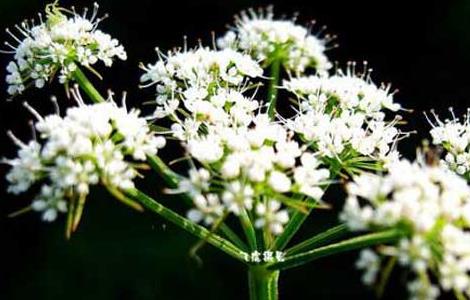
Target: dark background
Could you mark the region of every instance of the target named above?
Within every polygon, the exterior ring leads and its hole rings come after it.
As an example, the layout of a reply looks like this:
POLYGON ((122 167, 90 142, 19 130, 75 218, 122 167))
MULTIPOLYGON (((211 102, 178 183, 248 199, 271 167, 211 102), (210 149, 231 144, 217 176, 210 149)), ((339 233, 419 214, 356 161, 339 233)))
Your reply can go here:
MULTIPOLYGON (((242 0, 162 1, 140 0, 129 1, 101 0, 101 11, 111 13, 111 17, 102 24, 103 30, 110 33, 125 45, 129 58, 126 63, 119 62, 111 69, 100 68, 107 81, 97 84, 103 89, 112 87, 116 92, 128 90, 131 104, 136 105, 151 98, 151 91, 141 91, 136 87, 141 73, 137 67, 139 62, 155 62, 154 46, 164 49, 182 45, 184 33, 188 36, 189 44, 196 44, 198 37, 210 45, 210 32, 222 33, 234 14, 244 8, 275 4, 275 10, 280 14, 300 13, 300 22, 306 22, 314 18, 321 24, 327 24, 329 33, 337 34, 340 47, 328 53, 332 60, 342 62, 367 60, 374 69, 373 78, 378 82, 390 82, 401 91, 395 97, 404 107, 415 109, 414 113, 405 114, 409 128, 418 129, 418 134, 403 142, 400 149, 411 159, 414 155, 414 149, 427 134, 428 126, 421 112, 433 108, 444 114, 448 106, 454 106, 457 111, 465 111, 470 99, 470 78, 468 74, 470 63, 470 1, 376 1, 371 3, 362 1, 256 1, 242 0)), ((90 196, 80 228, 70 242, 64 239, 64 217, 51 224, 42 223, 36 213, 12 219, 6 218, 7 214, 28 204, 31 195, 13 197, 4 193, 6 183, 2 179, 0 197, 0 299, 243 299, 247 297, 245 268, 208 246, 201 253, 204 263, 201 267, 188 257, 188 249, 197 240, 153 215, 134 212, 114 201, 98 188, 90 196)), ((374 295, 360 284, 360 273, 354 269, 355 252, 322 260, 282 274, 280 285, 281 299, 373 299, 374 295)), ((45 91, 29 90, 20 98, 0 104, 0 156, 12 157, 16 150, 3 131, 10 129, 26 141, 31 135, 27 122, 31 117, 20 105, 26 99, 44 114, 52 112, 52 107, 47 100, 50 94, 45 91)), ((42 10, 46 2, 27 0, 0 0, 0 28, 10 27, 42 10)), ((312 215, 298 238, 313 234, 336 220, 335 212, 319 212, 312 215)), ((404 299, 403 273, 395 272, 385 299, 404 299)), ((150 176, 143 188, 148 191, 158 191, 162 188, 156 176, 150 176)), ((341 204, 341 189, 339 185, 326 195, 338 208, 341 204)), ((91 5, 92 1, 61 1, 62 5, 81 7, 91 5)), ((0 98, 7 98, 3 81, 6 72, 0 67, 0 98)), ((61 98, 62 107, 68 104, 60 87, 55 86, 52 91, 61 98)), ((183 208, 176 198, 163 199, 172 207, 183 208)), ((10 58, 4 54, 0 58, 1 66, 6 66, 10 58)), ((2 178, 8 168, 1 166, 0 173, 2 178)), ((171 152, 171 148, 162 152, 164 156, 171 152)))

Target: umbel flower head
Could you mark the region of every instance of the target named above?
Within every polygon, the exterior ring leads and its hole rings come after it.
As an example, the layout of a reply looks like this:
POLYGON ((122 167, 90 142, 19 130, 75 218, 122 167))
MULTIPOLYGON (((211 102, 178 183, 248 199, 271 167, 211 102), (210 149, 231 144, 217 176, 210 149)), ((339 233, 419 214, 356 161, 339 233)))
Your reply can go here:
POLYGON ((45 221, 52 221, 56 219, 57 213, 77 209, 77 205, 82 207, 91 186, 101 182, 112 191, 134 187, 133 179, 138 175, 135 162, 146 160, 146 155, 152 155, 165 145, 165 138, 153 135, 148 126, 145 119, 139 116, 139 111, 134 109, 129 111, 125 107, 119 107, 112 101, 90 105, 85 105, 79 98, 79 107, 68 108, 63 118, 58 113, 42 117, 27 104, 25 104, 37 118, 35 129, 38 134, 38 139, 25 143, 12 136, 19 148, 17 157, 13 159, 5 159, 4 162, 12 166, 6 178, 9 183, 8 191, 15 194, 24 192, 34 187, 38 184, 41 188, 31 206, 34 210, 42 212, 42 216, 45 221))
POLYGON ((260 10, 258 13, 251 9, 247 11, 243 11, 235 20, 235 26, 228 31, 225 35, 217 41, 218 46, 223 49, 229 48, 236 49, 249 53, 255 59, 268 65, 275 60, 280 60, 287 71, 293 72, 298 74, 303 73, 309 68, 314 69, 319 73, 325 73, 332 66, 328 59, 324 53, 327 49, 326 44, 332 39, 327 35, 324 40, 312 34, 309 29, 296 24, 294 19, 289 20, 279 19, 275 19, 271 6, 265 10, 260 10))
POLYGON ((435 119, 435 121, 428 120, 433 127, 430 132, 432 138, 432 142, 434 145, 443 147, 446 151, 444 159, 442 163, 460 175, 464 176, 467 180, 470 179, 470 114, 467 112, 462 121, 457 118, 451 108, 452 119, 447 119, 443 121, 433 112, 435 119))
POLYGON ((345 72, 338 70, 333 76, 317 76, 299 77, 284 81, 283 87, 296 95, 298 102, 298 113, 294 118, 286 121, 288 126, 298 133, 306 143, 310 143, 312 148, 319 152, 325 162, 336 169, 343 169, 349 173, 355 173, 363 169, 373 169, 380 168, 385 164, 399 157, 395 147, 397 141, 406 135, 397 128, 398 122, 401 118, 397 115, 388 122, 386 111, 395 112, 400 109, 400 105, 393 101, 393 95, 390 91, 390 86, 378 86, 373 83, 370 77, 370 70, 360 74, 355 72, 354 65, 350 65, 345 72))
POLYGON ((296 209, 305 209, 320 202, 323 192, 322 186, 329 181, 329 170, 319 167, 320 163, 315 155, 307 151, 292 139, 293 133, 287 130, 281 125, 269 120, 265 113, 254 116, 252 124, 243 127, 231 126, 209 126, 207 134, 189 139, 186 146, 189 156, 195 159, 201 168, 195 167, 191 168, 189 178, 180 184, 179 191, 189 193, 194 200, 195 208, 189 211, 188 217, 194 221, 204 221, 207 225, 231 213, 244 216, 249 212, 257 217, 255 226, 262 228, 275 235, 283 233, 283 226, 289 219, 289 213, 296 209), (314 201, 305 201, 307 198, 314 201), (293 208, 288 211, 286 207, 293 208))
POLYGON ((230 49, 221 50, 219 51, 200 46, 194 49, 170 52, 166 56, 158 50, 159 59, 155 65, 142 66, 145 71, 140 80, 146 86, 156 86, 156 101, 157 107, 155 113, 155 118, 162 118, 170 115, 175 119, 177 110, 181 109, 192 112, 196 110, 218 111, 223 110, 227 100, 222 95, 226 89, 241 90, 249 78, 261 77, 263 71, 259 64, 248 56, 230 49))
POLYGON ((13 95, 20 94, 27 88, 31 86, 41 88, 57 74, 61 83, 65 84, 72 78, 77 66, 83 66, 90 69, 96 73, 92 66, 101 60, 106 66, 110 67, 116 57, 122 60, 127 60, 126 52, 116 39, 96 28, 103 19, 97 17, 98 6, 95 2, 93 13, 87 14, 86 8, 81 15, 73 9, 71 11, 58 7, 56 3, 47 5, 45 19, 39 14, 39 24, 26 21, 16 26, 17 34, 7 29, 15 44, 5 43, 11 49, 5 52, 14 54, 14 59, 8 64, 6 81, 8 85, 8 94, 13 95))
POLYGON ((347 185, 348 197, 341 218, 353 231, 373 231, 392 228, 403 231, 403 236, 397 243, 384 245, 362 251, 356 267, 364 270, 363 280, 367 285, 377 282, 380 268, 385 267, 387 259, 396 259, 401 266, 409 268, 412 273, 408 287, 412 299, 435 299, 439 294, 439 287, 444 290, 456 293, 459 299, 470 296, 470 231, 470 188, 464 179, 442 166, 434 165, 427 165, 420 161, 414 163, 404 160, 390 164, 387 175, 379 175, 364 173, 354 178, 354 181, 347 185))

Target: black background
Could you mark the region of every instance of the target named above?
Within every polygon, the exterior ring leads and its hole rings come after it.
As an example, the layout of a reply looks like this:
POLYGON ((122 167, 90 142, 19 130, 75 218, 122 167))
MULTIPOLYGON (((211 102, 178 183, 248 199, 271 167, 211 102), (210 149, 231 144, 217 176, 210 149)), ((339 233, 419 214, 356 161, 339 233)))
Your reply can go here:
MULTIPOLYGON (((189 44, 196 44, 199 38, 210 45, 210 32, 222 33, 234 14, 242 9, 274 4, 277 14, 300 13, 300 23, 316 19, 318 24, 326 24, 330 33, 337 34, 340 47, 329 52, 330 60, 339 62, 367 60, 374 69, 373 77, 376 82, 390 82, 400 91, 396 96, 397 101, 415 112, 403 115, 409 122, 406 128, 419 130, 417 134, 400 145, 406 157, 413 158, 415 148, 427 134, 428 127, 422 112, 433 108, 445 115, 449 106, 454 106, 459 113, 465 111, 470 99, 470 78, 468 74, 470 63, 470 1, 358 1, 255 1, 243 0, 161 1, 139 0, 130 1, 102 0, 102 11, 112 15, 101 26, 125 45, 129 58, 127 62, 119 62, 111 69, 99 68, 106 80, 97 84, 102 89, 112 88, 115 92, 128 91, 130 102, 136 106, 150 98, 151 92, 138 90, 139 62, 155 62, 154 46, 164 49, 182 45, 183 35, 187 35, 189 44)), ((203 266, 197 266, 188 256, 188 250, 196 239, 150 214, 140 214, 120 205, 99 189, 94 190, 89 199, 81 226, 70 242, 64 240, 62 218, 52 224, 43 224, 36 213, 12 219, 6 218, 7 214, 28 204, 31 195, 13 197, 4 193, 6 183, 2 180, 0 186, 0 250, 0 299, 246 299, 247 293, 245 269, 209 246, 202 250, 203 266)), ((357 254, 353 253, 322 260, 281 274, 281 299, 373 299, 374 295, 360 284, 360 273, 352 267, 357 254)), ((30 90, 10 103, 5 101, 0 104, 0 156, 12 157, 17 149, 6 137, 5 131, 10 128, 25 141, 31 137, 28 121, 31 117, 20 104, 25 99, 44 114, 54 111, 48 100, 50 90, 30 90)), ((47 2, 27 0, 0 0, 0 27, 4 28, 34 16, 47 2)), ((298 238, 313 234, 336 220, 335 212, 318 212, 309 219, 298 238)), ((387 291, 387 299, 405 298, 403 273, 395 272, 387 291)), ((162 188, 157 177, 150 175, 143 186, 144 190, 158 192, 162 188)), ((327 194, 327 200, 340 207, 342 200, 341 187, 337 186, 327 194)), ((61 88, 54 84, 53 93, 60 97, 62 106, 70 105, 61 88)), ((92 1, 61 1, 62 5, 81 7, 91 5, 92 1)), ((172 207, 183 208, 175 197, 162 200, 172 207)), ((2 54, 0 62, 3 67, 11 58, 2 54)), ((7 98, 2 79, 0 97, 7 98)), ((168 155, 174 150, 170 146, 161 155, 168 155)), ((8 168, 1 166, 0 173, 3 177, 8 168)), ((0 67, 0 76, 5 77, 4 68, 0 67)))

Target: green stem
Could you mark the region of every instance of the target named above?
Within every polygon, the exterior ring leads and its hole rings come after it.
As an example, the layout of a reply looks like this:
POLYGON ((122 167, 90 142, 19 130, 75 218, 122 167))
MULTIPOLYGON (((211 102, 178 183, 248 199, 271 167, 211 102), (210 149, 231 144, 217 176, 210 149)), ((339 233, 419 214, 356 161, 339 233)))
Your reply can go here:
POLYGON ((271 247, 271 249, 276 250, 280 250, 284 249, 295 234, 300 228, 303 223, 309 215, 311 210, 310 208, 308 214, 296 210, 293 214, 286 226, 282 234, 277 237, 271 247))
POLYGON ((108 184, 105 185, 105 186, 109 193, 115 198, 122 203, 140 212, 144 211, 143 207, 138 203, 130 199, 119 190, 116 188, 108 184))
POLYGON ((333 227, 310 238, 286 250, 286 255, 291 255, 296 254, 303 251, 310 250, 314 248, 318 247, 330 242, 340 239, 346 235, 350 232, 346 224, 343 224, 333 227))
POLYGON ((250 266, 248 270, 248 274, 249 290, 250 300, 278 300, 278 285, 279 271, 268 270, 263 266, 250 266))
POLYGON ((271 62, 270 71, 270 77, 271 77, 268 89, 268 97, 267 99, 269 104, 267 114, 268 112, 268 116, 272 119, 274 116, 276 108, 278 89, 278 84, 279 84, 281 64, 282 60, 280 58, 276 58, 271 62))
POLYGON ((379 283, 377 286, 376 293, 377 299, 381 299, 383 296, 385 289, 386 286, 390 278, 390 276, 397 261, 397 257, 395 256, 391 256, 393 257, 390 257, 384 269, 382 270, 379 283))
POLYGON ((256 232, 250 219, 245 209, 242 209, 239 216, 240 222, 245 233, 251 251, 257 251, 258 249, 257 241, 256 232))
MULTIPOLYGON (((310 214, 314 207, 307 206, 307 213, 297 210, 293 214, 286 226, 282 234, 277 237, 270 249, 277 250, 283 250, 287 245, 300 228, 310 214)), ((312 202, 317 201, 308 197, 307 201, 312 202)), ((324 190, 328 189, 325 186, 324 190)))
POLYGON ((243 262, 246 262, 244 252, 239 249, 229 241, 211 232, 205 228, 190 221, 180 215, 169 209, 137 189, 129 189, 125 191, 128 196, 142 204, 146 208, 156 213, 167 220, 197 237, 205 240, 212 245, 231 256, 243 262))
POLYGON ((247 252, 249 251, 248 247, 244 241, 228 226, 224 223, 220 225, 220 231, 233 243, 240 249, 243 251, 247 252))
POLYGON ((171 188, 177 188, 180 181, 180 176, 169 168, 158 156, 152 155, 148 155, 147 158, 149 164, 163 179, 167 185, 171 188))
POLYGON ((89 80, 79 67, 77 66, 76 70, 73 73, 73 77, 78 84, 81 88, 89 97, 92 101, 96 103, 105 102, 105 98, 100 94, 89 80))
POLYGON ((356 237, 333 244, 322 247, 296 255, 289 256, 283 261, 274 263, 269 265, 267 269, 274 270, 282 270, 291 268, 302 265, 314 260, 324 257, 344 252, 358 249, 374 245, 379 244, 397 241, 397 240, 405 235, 404 231, 396 229, 389 230, 376 233, 372 233, 356 237))
MULTIPOLYGON (((181 179, 179 175, 171 170, 158 156, 148 156, 147 159, 149 164, 164 180, 167 185, 171 188, 177 188, 181 179)), ((230 229, 224 222, 220 227, 220 231, 233 243, 240 249, 246 252, 248 248, 244 242, 239 238, 237 234, 230 229)), ((187 194, 181 194, 182 199, 188 202, 188 204, 192 204, 193 199, 187 194)))

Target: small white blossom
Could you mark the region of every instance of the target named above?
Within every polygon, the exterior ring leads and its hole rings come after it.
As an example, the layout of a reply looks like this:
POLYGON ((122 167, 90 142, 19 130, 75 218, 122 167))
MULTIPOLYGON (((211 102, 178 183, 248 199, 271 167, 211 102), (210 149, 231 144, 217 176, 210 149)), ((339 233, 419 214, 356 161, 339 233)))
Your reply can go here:
MULTIPOLYGON (((246 211, 256 213, 261 217, 256 221, 259 226, 263 221, 272 234, 277 235, 283 231, 283 225, 289 220, 288 211, 281 208, 281 202, 276 201, 265 207, 263 199, 266 190, 272 194, 271 199, 276 199, 277 194, 282 199, 291 195, 308 196, 319 202, 323 194, 322 185, 329 180, 329 171, 320 167, 320 162, 315 155, 305 151, 293 138, 293 133, 275 121, 270 121, 266 114, 259 114, 252 117, 252 122, 244 126, 232 123, 226 125, 220 124, 205 127, 206 133, 189 137, 185 146, 190 156, 203 165, 205 169, 211 174, 204 183, 204 189, 199 183, 184 179, 177 190, 192 195, 207 195, 216 191, 224 206, 224 210, 238 216, 246 211)), ((191 168, 190 175, 195 173, 195 168, 191 168)))
POLYGON ((291 187, 291 182, 288 176, 285 174, 278 171, 273 171, 271 173, 268 181, 270 186, 277 192, 284 193, 290 191, 291 187))
POLYGON ((410 300, 434 300, 438 298, 440 294, 439 288, 436 286, 422 281, 422 280, 417 279, 408 283, 408 290, 410 294, 410 300))
POLYGON ((228 211, 232 212, 237 215, 239 215, 243 209, 251 210, 253 206, 253 199, 254 191, 252 187, 248 185, 244 185, 238 181, 233 181, 235 182, 228 183, 225 188, 226 188, 222 195, 222 199, 226 206, 228 211))
POLYGON ((31 141, 26 145, 18 141, 17 143, 19 147, 17 158, 13 159, 5 160, 5 163, 9 164, 12 168, 6 175, 6 179, 10 184, 8 188, 8 192, 18 194, 28 190, 33 183, 40 178, 40 173, 43 168, 41 161, 40 152, 41 148, 40 144, 35 141, 31 141))
POLYGON ((37 88, 43 88, 45 83, 51 81, 57 72, 60 83, 65 83, 70 80, 78 64, 89 68, 100 60, 109 68, 116 57, 122 60, 126 60, 127 56, 123 46, 115 39, 97 28, 102 19, 97 17, 98 4, 95 4, 93 14, 88 18, 86 13, 80 14, 59 8, 53 4, 46 7, 46 18, 43 22, 41 17, 40 23, 36 25, 27 21, 22 22, 20 26, 17 26, 19 37, 7 29, 7 31, 18 45, 14 46, 7 42, 15 59, 7 65, 8 74, 5 79, 8 85, 8 93, 12 95, 21 94, 28 86, 33 85, 37 88))
POLYGON ((401 106, 393 101, 393 93, 389 92, 390 86, 376 86, 370 78, 369 74, 357 75, 351 66, 345 73, 340 70, 333 76, 314 76, 294 78, 284 82, 284 86, 287 90, 296 94, 299 99, 299 113, 292 119, 286 121, 287 126, 299 134, 307 141, 312 142, 312 148, 325 157, 325 162, 331 164, 331 160, 337 160, 345 169, 349 168, 352 174, 368 165, 375 168, 378 162, 386 165, 396 157, 395 147, 398 140, 406 136, 396 126, 401 117, 397 116, 392 120, 387 122, 385 113, 387 109, 395 113, 401 106))
POLYGON ((163 147, 166 139, 154 135, 150 130, 145 120, 138 116, 140 111, 134 110, 128 111, 124 108, 118 107, 113 101, 91 105, 81 104, 77 107, 69 108, 63 118, 56 114, 43 117, 26 104, 38 119, 35 127, 41 140, 31 142, 26 145, 13 137, 20 148, 18 152, 18 157, 14 159, 5 159, 6 163, 12 166, 6 178, 10 184, 8 190, 13 193, 19 193, 28 190, 31 185, 38 182, 44 183, 40 195, 33 201, 32 209, 43 212, 43 220, 52 221, 56 218, 58 212, 64 212, 67 206, 66 201, 69 196, 73 194, 83 197, 89 193, 89 187, 100 182, 117 188, 126 189, 134 187, 133 181, 137 173, 130 161, 145 161, 147 155, 155 155, 158 149, 163 147))
POLYGON ((248 52, 258 61, 268 61, 275 58, 280 59, 287 70, 299 73, 305 72, 307 68, 313 68, 322 73, 328 70, 332 66, 325 54, 328 38, 322 40, 317 36, 312 34, 307 28, 295 24, 295 20, 275 20, 271 6, 264 11, 257 13, 251 9, 247 12, 243 11, 236 19, 234 28, 229 31, 221 38, 217 42, 219 47, 225 49, 229 48, 238 49, 248 52))
MULTIPOLYGON (((436 278, 438 285, 445 291, 451 290, 470 297, 470 240, 468 215, 466 211, 470 206, 470 188, 464 179, 442 166, 425 165, 401 160, 390 165, 388 173, 384 175, 362 174, 355 177, 353 182, 347 184, 348 198, 340 217, 353 231, 374 230, 392 228, 401 229, 405 233, 398 243, 377 248, 376 252, 364 254, 372 261, 372 257, 383 255, 396 257, 400 265, 410 269, 417 277, 409 285, 411 299, 435 299, 439 294, 438 288, 431 283, 430 278, 436 278)), ((364 281, 371 283, 377 271, 362 255, 357 267, 365 270, 364 281)))
MULTIPOLYGON (((159 52, 159 60, 155 65, 150 64, 142 68, 146 71, 141 77, 141 82, 147 86, 155 86, 156 92, 156 102, 157 106, 156 117, 161 118, 173 113, 180 103, 171 101, 176 98, 184 103, 184 108, 192 112, 197 111, 208 118, 224 113, 224 103, 237 103, 239 98, 244 96, 233 94, 237 87, 243 84, 246 79, 260 77, 263 71, 256 61, 245 55, 230 49, 220 50, 212 50, 208 48, 200 47, 182 52, 170 52, 166 55, 159 52), (217 92, 222 87, 231 87, 235 90, 226 94, 221 90, 222 95, 217 92)), ((232 114, 243 120, 243 111, 238 110, 246 104, 240 103, 232 114)), ((247 102, 248 106, 245 110, 254 110, 253 105, 247 102)))
POLYGON ((465 115, 462 121, 455 117, 452 111, 453 118, 442 121, 434 112, 435 122, 428 119, 432 127, 430 133, 433 144, 442 146, 446 151, 445 157, 442 163, 460 175, 466 176, 468 177, 470 170, 470 119, 470 114, 465 115))
POLYGON ((266 227, 269 231, 275 235, 280 235, 283 231, 283 227, 289 220, 289 216, 287 210, 281 210, 281 203, 275 200, 269 200, 265 203, 258 203, 256 207, 256 212, 259 217, 256 221, 255 224, 256 227, 261 228, 266 227))
POLYGON ((377 276, 380 270, 381 264, 381 260, 379 256, 373 251, 369 249, 365 249, 360 252, 359 258, 356 263, 357 268, 364 271, 362 278, 363 283, 367 285, 371 285, 376 282, 377 276))
POLYGON ((42 212, 42 219, 47 222, 52 222, 57 218, 58 212, 62 212, 62 213, 67 211, 67 203, 64 199, 64 195, 62 189, 56 189, 47 185, 43 185, 40 193, 34 201, 33 201, 31 206, 34 211, 42 212))
POLYGON ((206 196, 200 195, 194 196, 193 201, 196 208, 189 210, 187 214, 188 219, 196 223, 203 221, 205 225, 210 225, 214 223, 218 218, 222 217, 224 210, 224 206, 220 202, 219 197, 215 194, 209 194, 206 196))

